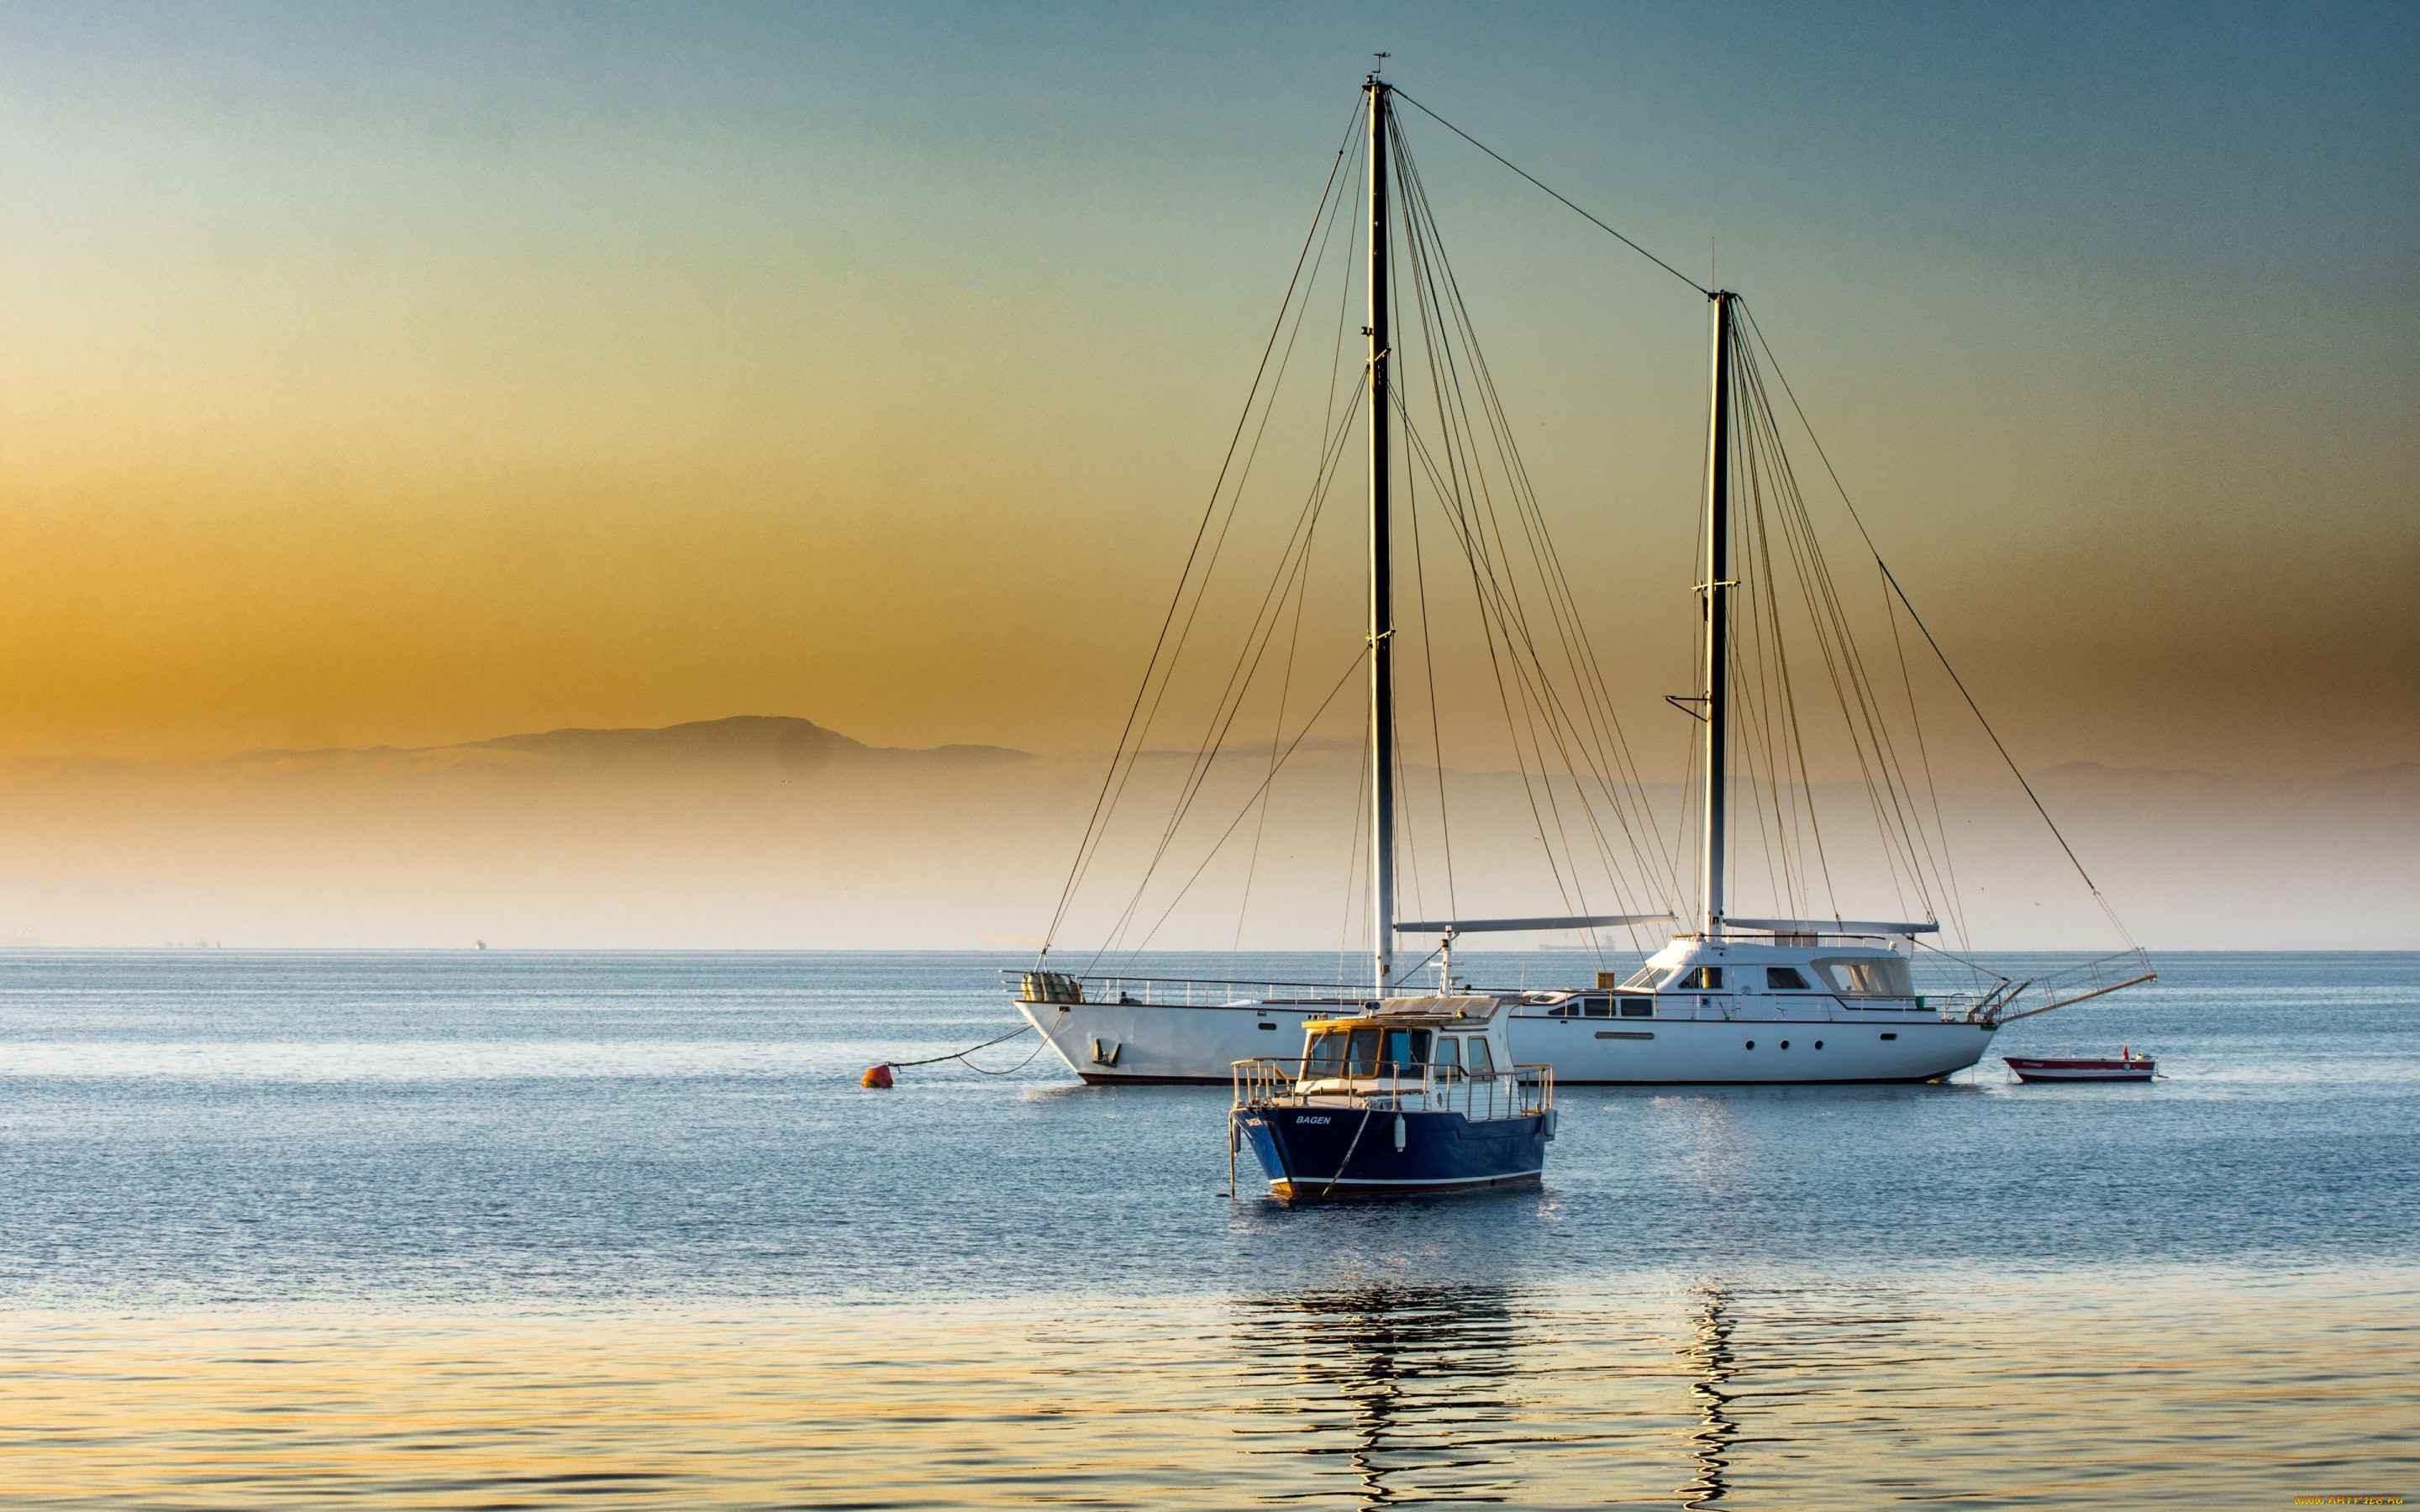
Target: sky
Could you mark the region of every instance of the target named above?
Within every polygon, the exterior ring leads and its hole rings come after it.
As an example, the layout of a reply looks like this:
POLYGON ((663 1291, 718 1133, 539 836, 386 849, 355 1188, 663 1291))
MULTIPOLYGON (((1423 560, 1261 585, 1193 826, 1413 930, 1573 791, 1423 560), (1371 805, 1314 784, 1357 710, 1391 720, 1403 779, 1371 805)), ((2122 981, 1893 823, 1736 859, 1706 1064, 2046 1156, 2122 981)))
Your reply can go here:
MULTIPOLYGON (((877 744, 996 743, 1062 756, 1109 748, 1373 52, 1403 89, 1686 271, 1743 290, 1892 564, 2029 770, 2074 762, 2246 773, 2340 772, 2420 758, 2420 336, 2414 169, 2420 19, 2399 6, 659 7, 8 4, 0 23, 0 757, 192 758, 269 747, 437 745, 534 730, 794 714, 877 744)), ((1406 124, 1566 562, 1659 591, 1584 595, 1631 719, 1687 684, 1691 538, 1703 435, 1705 301, 1414 115, 1406 124)))

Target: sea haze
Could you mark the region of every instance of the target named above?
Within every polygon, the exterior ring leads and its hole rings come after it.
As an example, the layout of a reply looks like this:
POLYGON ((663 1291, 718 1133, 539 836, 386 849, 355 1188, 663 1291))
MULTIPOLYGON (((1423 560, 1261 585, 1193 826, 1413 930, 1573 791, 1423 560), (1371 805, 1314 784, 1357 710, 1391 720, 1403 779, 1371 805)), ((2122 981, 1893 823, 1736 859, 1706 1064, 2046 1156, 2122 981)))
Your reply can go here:
MULTIPOLYGON (((1661 1503, 1852 1507, 1888 1494, 1951 1495, 1981 1504, 2278 1504, 2297 1494, 2408 1486, 2420 1423, 2413 1255, 2420 1252, 2420 955, 2171 955, 2155 987, 2010 1026, 1996 1054, 2149 1048, 2164 1072, 2150 1087, 2022 1088, 1993 1059, 1943 1087, 1569 1089, 1542 1193, 1287 1212, 1258 1197, 1249 1156, 1230 1201, 1222 1088, 1086 1088, 1023 1036, 958 1062, 907 1068, 890 1093, 857 1087, 866 1064, 940 1055, 1014 1027, 994 957, 955 954, 17 952, 0 954, 0 1274, 16 1318, 4 1375, 12 1458, 61 1505, 90 1486, 162 1505, 363 1495, 386 1504, 437 1504, 537 1463, 532 1497, 841 1504, 878 1471, 895 1486, 850 1504, 953 1504, 997 1491, 1120 1504, 1440 1498, 1661 1503), (373 1449, 442 1440, 407 1475, 373 1449), (523 1424, 509 1405, 542 1388, 552 1407, 523 1424), (2142 1441, 2158 1437, 2169 1473, 2145 1477, 2142 1441)), ((1545 952, 1462 958, 1480 981, 1582 980, 1588 957, 1545 952)), ((1336 956, 1243 956, 1238 970, 1295 980, 1331 977, 1336 956)), ((1225 955, 1147 961, 1163 974, 1228 970, 1225 955)))
MULTIPOLYGON (((427 748, 272 750, 193 762, 0 761, 0 939, 90 948, 204 940, 246 947, 805 948, 961 949, 1044 933, 1102 786, 1103 754, 1032 755, 987 745, 882 749, 801 718, 732 717, 657 729, 559 730, 427 748)), ((2037 791, 2132 930, 2154 947, 2420 947, 2420 764, 2270 779, 2070 764, 2033 774, 2037 791)), ((1183 750, 1140 762, 1057 933, 1082 941, 1111 935, 1141 878, 1156 875, 1139 915, 1155 946, 1331 947, 1358 861, 1363 764, 1357 729, 1349 742, 1306 741, 1270 784, 1265 743, 1239 737, 1201 774, 1183 750), (1189 820, 1153 866, 1183 784, 1202 779, 1189 820)), ((1538 790, 1469 750, 1440 774, 1407 753, 1402 814, 1410 903, 1437 918, 1444 886, 1462 917, 1526 917, 1573 911, 1539 847, 1538 790), (1435 824, 1439 792, 1452 815, 1450 837, 1435 824)), ((2094 899, 2021 788, 1996 765, 1944 779, 1939 800, 1959 887, 1944 922, 1996 949, 2059 949, 2111 937, 2094 899)), ((1888 917, 1907 884, 1871 843, 1872 800, 1851 768, 1808 796, 1838 841, 1823 853, 1826 882, 1845 917, 1888 917)), ((1793 917, 1826 905, 1768 897, 1770 859, 1745 837, 1733 867, 1734 905, 1749 917, 1793 917)), ((1648 784, 1641 798, 1677 834, 1683 795, 1672 782, 1648 784)), ((1589 872, 1591 895, 1660 905, 1589 872)), ((1679 735, 1666 728, 1653 748, 1681 764, 1679 735)))

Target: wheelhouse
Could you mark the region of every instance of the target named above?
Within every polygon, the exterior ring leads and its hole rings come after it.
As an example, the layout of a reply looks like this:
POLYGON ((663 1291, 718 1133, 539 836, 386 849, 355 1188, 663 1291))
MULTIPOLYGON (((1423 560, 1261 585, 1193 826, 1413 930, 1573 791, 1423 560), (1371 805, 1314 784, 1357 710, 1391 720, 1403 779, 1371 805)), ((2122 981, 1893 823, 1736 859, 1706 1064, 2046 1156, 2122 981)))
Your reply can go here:
POLYGON ((1295 1062, 1263 1057, 1235 1063, 1237 1106, 1272 1101, 1454 1111, 1479 1119, 1528 1115, 1551 1105, 1551 1068, 1513 1065, 1508 1050, 1506 1003, 1490 995, 1460 995, 1385 999, 1359 1015, 1306 1020, 1303 1056, 1295 1062))
POLYGON ((1771 996, 1816 1007, 1903 1011, 1926 1007, 1916 986, 1911 960, 1887 945, 1854 939, 1782 934, 1761 936, 1677 937, 1622 985, 1622 991, 1666 998, 1771 996))
POLYGON ((1388 1023, 1360 1019, 1309 1023, 1303 1075, 1313 1081, 1346 1081, 1376 1078, 1495 1076, 1497 1057, 1483 1026, 1451 1020, 1420 1023, 1388 1023))

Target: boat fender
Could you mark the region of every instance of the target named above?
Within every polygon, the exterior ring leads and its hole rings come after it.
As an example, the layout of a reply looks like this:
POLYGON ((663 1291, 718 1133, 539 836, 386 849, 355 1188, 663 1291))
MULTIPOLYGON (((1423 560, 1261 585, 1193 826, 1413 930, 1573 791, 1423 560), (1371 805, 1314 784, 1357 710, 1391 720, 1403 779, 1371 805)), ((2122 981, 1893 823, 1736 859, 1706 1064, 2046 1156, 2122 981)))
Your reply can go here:
POLYGON ((1393 1122, 1393 1143, 1395 1150, 1400 1153, 1404 1150, 1406 1144, 1406 1125, 1404 1117, 1398 1112, 1393 1122))
POLYGON ((861 1077, 861 1084, 862 1088, 888 1089, 894 1086, 892 1067, 887 1063, 876 1065, 868 1069, 861 1077))

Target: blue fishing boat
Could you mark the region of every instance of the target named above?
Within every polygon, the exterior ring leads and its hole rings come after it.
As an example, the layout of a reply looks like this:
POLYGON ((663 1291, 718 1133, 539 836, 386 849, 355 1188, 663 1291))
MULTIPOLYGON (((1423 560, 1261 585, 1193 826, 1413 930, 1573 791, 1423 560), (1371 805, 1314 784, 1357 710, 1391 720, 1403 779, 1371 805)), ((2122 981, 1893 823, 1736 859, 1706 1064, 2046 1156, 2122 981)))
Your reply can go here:
POLYGON ((1249 1142, 1279 1199, 1289 1203, 1357 1196, 1387 1196, 1539 1184, 1555 1125, 1552 1068, 1509 1062, 1505 1005, 1493 996, 1464 995, 1387 998, 1352 1016, 1316 1018, 1306 1023, 1304 1055, 1297 1060, 1258 1058, 1235 1062, 1229 1132, 1232 1190, 1234 1154, 1249 1142))

